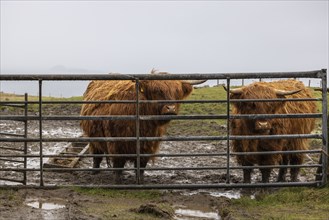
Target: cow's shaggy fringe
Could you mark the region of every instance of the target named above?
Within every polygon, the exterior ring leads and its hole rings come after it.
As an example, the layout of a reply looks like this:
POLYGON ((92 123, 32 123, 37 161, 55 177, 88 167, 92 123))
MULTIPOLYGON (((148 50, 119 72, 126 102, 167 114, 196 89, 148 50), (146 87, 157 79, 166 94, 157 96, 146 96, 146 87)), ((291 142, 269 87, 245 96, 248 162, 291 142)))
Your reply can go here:
MULTIPOLYGON (((259 99, 290 98, 314 98, 311 90, 305 87, 303 83, 299 81, 290 79, 292 80, 283 80, 272 82, 257 82, 243 88, 242 94, 231 94, 231 99, 259 99), (275 90, 280 90, 291 91, 302 90, 292 95, 281 96, 276 94, 275 90)), ((241 102, 234 105, 232 114, 284 114, 307 113, 314 113, 318 111, 315 103, 311 101, 285 101, 283 102, 261 102, 245 103, 241 102)), ((261 140, 238 140, 232 141, 233 151, 238 152, 280 151, 291 150, 306 150, 309 148, 308 139, 297 139, 261 140)), ((270 130, 263 134, 271 135, 292 134, 306 134, 311 133, 315 126, 315 118, 286 118, 288 119, 277 118, 265 120, 269 123, 270 130)), ((237 156, 237 162, 244 166, 251 166, 255 164, 262 165, 289 164, 296 165, 303 164, 304 154, 276 154, 272 155, 259 155, 237 156)), ((242 119, 236 119, 231 121, 232 135, 251 135, 260 134, 254 128, 256 120, 242 119)), ((291 177, 292 181, 297 181, 297 177, 299 170, 298 168, 291 168, 291 177)), ((263 175, 263 181, 267 182, 271 171, 267 169, 261 169, 263 175)), ((278 181, 285 181, 286 169, 282 168, 279 173, 278 181)), ((251 170, 246 169, 244 172, 244 182, 250 182, 250 174, 251 170)))

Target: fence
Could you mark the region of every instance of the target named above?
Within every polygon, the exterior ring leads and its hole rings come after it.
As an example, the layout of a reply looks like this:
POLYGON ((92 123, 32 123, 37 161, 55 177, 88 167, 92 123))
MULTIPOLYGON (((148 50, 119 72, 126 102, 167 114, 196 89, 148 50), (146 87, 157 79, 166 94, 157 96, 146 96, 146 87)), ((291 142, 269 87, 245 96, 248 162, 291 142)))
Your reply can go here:
MULTIPOLYGON (((0 162, 1 161, 5 163, 15 163, 22 164, 24 169, 20 170, 17 170, 17 172, 22 173, 23 176, 19 179, 15 178, 5 178, 1 176, 0 179, 1 180, 12 182, 23 183, 21 184, 26 185, 27 181, 27 174, 25 169, 27 168, 27 157, 24 156, 27 155, 27 142, 24 142, 23 149, 16 148, 10 147, 0 146, 0 149, 2 149, 10 151, 24 153, 18 157, 22 156, 23 160, 7 158, 0 158, 0 162)), ((16 137, 27 138, 27 128, 28 120, 27 122, 28 108, 28 96, 26 93, 24 96, 24 103, 20 104, 3 104, 3 106, 5 106, 15 108, 23 108, 24 110, 24 116, 25 118, 21 120, 17 120, 20 122, 23 122, 23 135, 22 133, 20 134, 8 132, 2 132, 2 130, 0 130, 0 136, 7 136, 16 137)))
MULTIPOLYGON (((0 81, 37 81, 39 88, 38 101, 13 101, 9 100, 0 102, 0 106, 11 105, 25 105, 25 115, 1 115, 2 129, 6 129, 6 123, 13 121, 24 121, 25 134, 21 136, 13 134, 8 138, 8 131, 1 131, 0 142, 0 160, 7 160, 6 163, 1 163, 0 172, 8 175, 14 172, 23 172, 25 176, 23 181, 15 181, 2 176, 1 180, 19 182, 25 185, 39 187, 48 187, 70 185, 92 187, 161 189, 196 188, 234 188, 257 187, 300 186, 321 186, 327 183, 327 156, 328 148, 327 139, 327 80, 326 70, 317 70, 315 71, 293 72, 257 73, 204 74, 142 74, 122 75, 118 74, 72 75, 0 75, 0 81), (225 99, 171 100, 137 100, 77 101, 43 101, 43 81, 107 80, 134 80, 138 92, 139 83, 144 80, 226 80, 227 89, 230 89, 231 81, 237 79, 255 79, 276 78, 312 78, 321 80, 322 98, 306 99, 244 100, 245 101, 308 101, 321 102, 321 112, 309 114, 282 114, 234 115, 230 113, 231 103, 238 100, 230 100, 228 92, 225 99), (225 114, 177 115, 140 115, 138 110, 135 115, 107 116, 51 115, 44 115, 44 106, 49 105, 55 105, 98 104, 102 103, 113 104, 120 103, 133 104, 137 106, 144 103, 170 103, 195 104, 205 105, 210 104, 221 106, 226 110, 225 114), (84 166, 77 168, 48 167, 44 165, 46 158, 58 158, 58 152, 48 153, 54 147, 50 144, 70 143, 86 143, 95 141, 102 142, 135 141, 137 150, 136 154, 123 155, 103 154, 81 154, 77 155, 69 152, 60 156, 66 158, 78 157, 83 161, 98 157, 137 157, 137 163, 135 167, 115 168, 110 166, 101 168, 90 168, 90 163, 86 162, 84 166), (230 134, 230 119, 245 119, 246 118, 258 119, 265 118, 318 118, 321 126, 321 133, 309 134, 260 135, 246 136, 235 136, 230 134), (47 122, 55 123, 81 120, 133 120, 136 124, 136 137, 70 137, 50 137, 53 135, 46 135, 45 126, 52 126, 47 122), (150 121, 154 120, 191 121, 211 121, 219 131, 214 135, 171 135, 160 137, 139 137, 139 125, 141 121, 150 121), (313 140, 316 146, 309 150, 268 152, 231 152, 230 145, 232 140, 271 139, 293 139, 300 138, 313 140), (315 178, 299 182, 280 182, 260 183, 257 179, 253 179, 252 183, 242 183, 240 171, 247 168, 259 169, 272 168, 285 168, 303 168, 306 175, 311 175, 315 178), (293 154, 291 153, 306 154, 310 159, 310 163, 299 165, 259 165, 250 167, 240 166, 234 162, 234 157, 238 155, 293 154), (166 150, 152 155, 140 153, 141 142, 149 142, 152 141, 163 141, 166 150), (130 174, 124 184, 114 184, 111 171, 123 170, 130 174), (23 154, 8 153, 5 144, 13 145, 24 143, 23 154), (140 164, 141 158, 155 156, 159 162, 144 168, 140 164), (27 123, 34 123, 39 129, 29 137, 27 123), (27 106, 37 105, 37 115, 27 114, 27 106), (146 181, 142 184, 140 173, 145 170, 149 175, 146 181), (15 163, 20 157, 24 160, 23 167, 15 163), (171 152, 180 142, 181 151, 171 152), (33 161, 34 166, 30 167, 25 164, 27 160, 33 161), (92 175, 90 171, 102 171, 100 175, 92 175), (136 172, 136 183, 131 176, 132 171, 136 172), (29 181, 29 173, 34 173, 33 179, 29 181), (38 153, 27 153, 32 151, 37 148, 38 153), (206 158, 199 164, 198 158, 206 158), (196 149, 202 149, 198 152, 192 152, 196 149), (216 120, 225 121, 218 124, 216 120), (318 175, 313 170, 318 170, 318 175), (318 163, 313 160, 322 161, 318 163), (309 155, 314 155, 312 159, 309 155)), ((8 187, 6 183, 1 187, 8 187)))

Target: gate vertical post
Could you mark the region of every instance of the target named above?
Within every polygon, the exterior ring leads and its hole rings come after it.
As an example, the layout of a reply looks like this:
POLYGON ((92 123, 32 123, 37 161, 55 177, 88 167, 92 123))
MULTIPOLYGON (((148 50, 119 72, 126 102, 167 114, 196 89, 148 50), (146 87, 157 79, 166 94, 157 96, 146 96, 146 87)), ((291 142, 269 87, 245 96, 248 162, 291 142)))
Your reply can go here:
POLYGON ((135 169, 136 167, 136 179, 137 184, 140 184, 140 126, 139 109, 139 79, 136 79, 136 116, 136 124, 135 122, 136 128, 136 156, 137 154, 135 169))
POLYGON ((226 170, 227 168, 226 177, 226 183, 229 184, 230 184, 230 119, 230 91, 230 78, 227 78, 227 112, 227 165, 226 170))
POLYGON ((328 163, 328 129, 327 122, 328 124, 327 107, 327 72, 326 68, 321 70, 322 74, 322 122, 322 131, 323 139, 322 137, 323 143, 323 148, 322 146, 323 153, 321 154, 322 160, 322 186, 323 186, 327 183, 328 163))
POLYGON ((42 143, 43 145, 42 138, 42 80, 39 80, 39 137, 40 155, 40 186, 44 186, 43 177, 43 148, 42 143))
MULTIPOLYGON (((24 139, 28 138, 27 137, 27 124, 28 108, 28 95, 26 92, 24 96, 25 97, 24 110, 24 117, 25 115, 24 124, 24 139)), ((27 156, 26 158, 27 152, 27 143, 25 140, 24 145, 24 169, 28 168, 27 167, 27 156)), ((23 185, 26 185, 27 183, 27 172, 28 171, 24 170, 23 177, 23 185)))

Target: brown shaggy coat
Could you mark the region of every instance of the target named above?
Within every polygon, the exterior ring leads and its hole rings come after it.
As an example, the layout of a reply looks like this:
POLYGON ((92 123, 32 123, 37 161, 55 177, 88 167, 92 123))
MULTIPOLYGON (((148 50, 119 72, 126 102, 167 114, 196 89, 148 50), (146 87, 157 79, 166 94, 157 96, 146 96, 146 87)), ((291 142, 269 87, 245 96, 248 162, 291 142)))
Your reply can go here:
MULTIPOLYGON (((231 121, 231 135, 271 135, 294 134, 307 134, 311 133, 315 126, 315 118, 288 118, 286 119, 280 118, 274 119, 265 119, 261 120, 249 119, 235 119, 231 121), (265 125, 265 129, 259 129, 258 124, 265 125)), ((295 80, 282 80, 274 82, 257 82, 242 88, 242 94, 231 94, 231 99, 263 99, 288 98, 313 98, 312 91, 304 86, 302 82, 295 80), (295 91, 301 90, 295 94, 283 96, 276 93, 275 90, 295 91)), ((284 114, 307 113, 314 113, 318 111, 315 103, 311 101, 289 101, 281 102, 236 102, 233 106, 232 114, 284 114)), ((307 139, 302 139, 298 139, 246 140, 236 140, 232 141, 233 149, 234 152, 250 152, 273 151, 298 150, 306 150, 309 148, 307 139)), ((299 165, 303 163, 304 154, 274 154, 272 155, 243 155, 237 156, 237 161, 240 165, 247 166, 251 166, 255 164, 262 165, 288 164, 299 165)), ((269 180, 271 169, 260 169, 262 173, 262 182, 268 182, 269 180)), ((250 183, 251 179, 251 169, 244 169, 244 182, 250 183)), ((291 181, 297 181, 299 168, 291 168, 291 181)), ((286 169, 281 167, 277 181, 285 181, 286 169)))
MULTIPOLYGON (((192 92, 193 88, 191 84, 176 80, 140 80, 139 100, 181 100, 185 98, 192 92)), ((130 80, 120 81, 100 81, 92 81, 84 94, 84 100, 136 100, 136 83, 130 80)), ((135 120, 82 120, 81 126, 86 136, 91 137, 136 137, 135 127, 136 127, 135 120)), ((101 104, 85 104, 82 106, 81 115, 89 116, 112 115, 136 115, 136 104, 123 103, 107 104, 103 103, 101 104)), ((115 142, 94 142, 90 143, 90 152, 94 154, 102 154, 106 153, 113 154, 136 154, 136 141, 119 141, 115 142)), ((156 115, 177 114, 179 109, 179 104, 141 103, 139 109, 139 115, 156 115)), ((140 137, 158 137, 163 136, 166 130, 169 120, 154 120, 152 121, 140 121, 140 137)), ((152 141, 150 142, 140 142, 140 154, 153 154, 158 152, 160 141, 152 141)), ((111 160, 113 163, 114 168, 123 168, 127 161, 135 162, 136 167, 136 157, 112 157, 111 160)), ((154 158, 145 157, 141 157, 141 167, 145 167, 149 160, 154 158)), ((98 169, 102 158, 94 157, 94 167, 98 169)), ((116 182, 121 183, 121 171, 116 171, 116 182)), ((141 181, 143 181, 143 172, 141 172, 141 181)))

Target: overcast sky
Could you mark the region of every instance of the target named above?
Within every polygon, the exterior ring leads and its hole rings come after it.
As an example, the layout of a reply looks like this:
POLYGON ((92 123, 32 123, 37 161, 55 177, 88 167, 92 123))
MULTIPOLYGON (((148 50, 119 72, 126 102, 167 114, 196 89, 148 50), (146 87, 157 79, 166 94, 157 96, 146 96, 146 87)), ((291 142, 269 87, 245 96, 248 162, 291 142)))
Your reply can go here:
POLYGON ((174 73, 202 72, 206 73, 213 72, 294 71, 328 68, 328 1, 122 1, 5 1, 1 0, 1 73, 89 73, 93 72, 102 73, 112 72, 127 73, 148 73, 153 68, 174 73))

